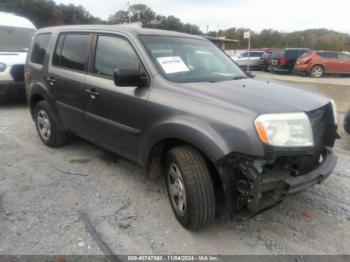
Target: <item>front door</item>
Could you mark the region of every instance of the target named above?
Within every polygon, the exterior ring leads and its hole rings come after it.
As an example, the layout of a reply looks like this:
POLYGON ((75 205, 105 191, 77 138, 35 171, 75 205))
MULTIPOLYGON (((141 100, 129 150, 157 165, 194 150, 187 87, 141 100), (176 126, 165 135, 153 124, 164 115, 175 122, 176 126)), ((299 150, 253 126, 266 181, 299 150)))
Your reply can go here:
POLYGON ((146 109, 147 97, 149 93, 149 88, 145 87, 139 88, 135 86, 127 87, 120 87, 115 85, 113 78, 113 73, 115 69, 140 69, 141 65, 141 61, 132 46, 128 40, 122 37, 114 35, 96 35, 96 45, 94 57, 89 74, 86 79, 86 109, 85 113, 86 125, 86 129, 89 139, 113 151, 131 159, 136 159, 140 137, 146 117, 146 109))

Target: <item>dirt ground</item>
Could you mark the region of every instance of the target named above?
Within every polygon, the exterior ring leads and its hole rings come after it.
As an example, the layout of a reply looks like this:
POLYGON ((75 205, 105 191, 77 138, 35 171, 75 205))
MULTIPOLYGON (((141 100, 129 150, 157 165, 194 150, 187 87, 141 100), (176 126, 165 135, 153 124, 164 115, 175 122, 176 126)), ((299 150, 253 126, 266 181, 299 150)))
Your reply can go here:
POLYGON ((145 177, 144 171, 131 163, 77 138, 73 138, 67 145, 59 149, 51 149, 44 146, 40 141, 37 135, 27 107, 23 102, 0 106, 0 254, 22 255, 27 254, 43 254, 47 255, 64 254, 104 254, 85 226, 81 211, 85 212, 96 232, 115 254, 350 254, 350 137, 341 130, 342 139, 338 141, 336 150, 339 157, 338 165, 330 178, 323 183, 294 196, 289 197, 281 204, 245 222, 235 222, 219 216, 213 225, 201 232, 191 233, 180 226, 173 215, 167 196, 163 179, 148 181, 145 177))

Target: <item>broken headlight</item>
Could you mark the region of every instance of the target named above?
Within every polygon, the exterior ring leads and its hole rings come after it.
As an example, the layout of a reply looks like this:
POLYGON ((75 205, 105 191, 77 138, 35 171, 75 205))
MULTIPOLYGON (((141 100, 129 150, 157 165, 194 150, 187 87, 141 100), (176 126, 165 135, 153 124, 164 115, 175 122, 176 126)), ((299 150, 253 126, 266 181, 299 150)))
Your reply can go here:
POLYGON ((262 142, 273 146, 284 147, 309 147, 314 145, 313 139, 313 135, 311 125, 309 119, 305 113, 285 113, 281 114, 267 114, 261 115, 255 119, 255 126, 259 137, 262 142))

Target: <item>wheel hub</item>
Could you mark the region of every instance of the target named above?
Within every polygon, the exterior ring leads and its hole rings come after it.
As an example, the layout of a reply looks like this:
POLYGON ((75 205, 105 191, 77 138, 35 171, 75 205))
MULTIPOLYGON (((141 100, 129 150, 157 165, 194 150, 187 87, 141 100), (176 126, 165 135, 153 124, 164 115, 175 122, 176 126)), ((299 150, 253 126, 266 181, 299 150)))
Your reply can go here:
POLYGON ((186 198, 186 194, 184 185, 181 173, 179 169, 176 165, 177 164, 172 164, 169 169, 167 183, 168 181, 169 194, 174 207, 177 213, 181 214, 179 215, 183 215, 186 211, 187 207, 186 198))
POLYGON ((37 125, 39 132, 40 136, 46 141, 49 140, 49 139, 51 135, 51 126, 49 118, 47 114, 44 110, 40 110, 37 115, 37 125))

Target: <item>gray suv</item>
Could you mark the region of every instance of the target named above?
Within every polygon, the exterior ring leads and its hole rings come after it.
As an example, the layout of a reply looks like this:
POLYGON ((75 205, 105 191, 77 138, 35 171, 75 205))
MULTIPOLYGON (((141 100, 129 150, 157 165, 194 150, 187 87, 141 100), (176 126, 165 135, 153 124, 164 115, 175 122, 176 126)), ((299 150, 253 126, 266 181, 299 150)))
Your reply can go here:
POLYGON ((163 176, 166 182, 170 203, 177 219, 183 226, 191 230, 199 230, 214 221, 217 204, 224 198, 228 215, 240 219, 246 219, 280 202, 284 196, 296 193, 325 180, 335 167, 337 161, 332 149, 337 135, 336 112, 333 101, 325 97, 281 84, 249 78, 226 54, 202 37, 180 33, 123 26, 90 25, 46 28, 38 31, 31 46, 26 67, 26 92, 32 116, 41 141, 47 146, 56 147, 63 145, 69 134, 77 135, 126 158, 145 168, 150 179, 163 176))

